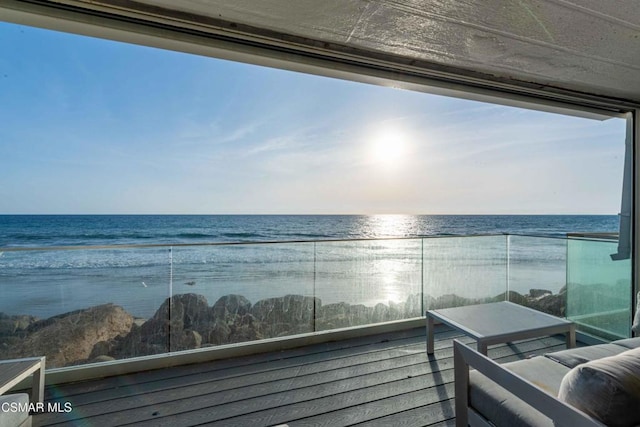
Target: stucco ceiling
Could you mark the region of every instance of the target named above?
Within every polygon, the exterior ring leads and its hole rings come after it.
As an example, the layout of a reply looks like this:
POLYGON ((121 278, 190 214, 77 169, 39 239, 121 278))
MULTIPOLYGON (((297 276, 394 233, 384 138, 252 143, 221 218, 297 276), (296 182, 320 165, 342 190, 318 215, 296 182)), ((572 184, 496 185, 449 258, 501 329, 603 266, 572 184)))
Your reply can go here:
POLYGON ((39 4, 56 3, 152 19, 165 18, 178 25, 192 23, 213 28, 233 36, 247 37, 267 43, 320 50, 327 54, 367 56, 403 66, 450 72, 524 85, 537 86, 546 90, 567 91, 640 102, 640 5, 637 0, 392 0, 233 0, 140 0, 135 2, 122 0, 84 1, 39 2, 39 4))

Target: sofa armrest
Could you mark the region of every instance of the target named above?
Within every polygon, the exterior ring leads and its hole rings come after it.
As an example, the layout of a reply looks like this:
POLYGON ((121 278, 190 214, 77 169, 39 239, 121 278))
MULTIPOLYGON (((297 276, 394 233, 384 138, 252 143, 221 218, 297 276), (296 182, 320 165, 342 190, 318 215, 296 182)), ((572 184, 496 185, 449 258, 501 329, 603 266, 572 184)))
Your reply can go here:
POLYGON ((604 427, 603 424, 569 405, 559 400, 525 379, 503 367, 489 358, 470 348, 458 340, 454 340, 455 409, 456 413, 456 427, 463 427, 481 425, 489 425, 469 404, 469 368, 473 368, 554 421, 557 426, 577 426, 604 427))

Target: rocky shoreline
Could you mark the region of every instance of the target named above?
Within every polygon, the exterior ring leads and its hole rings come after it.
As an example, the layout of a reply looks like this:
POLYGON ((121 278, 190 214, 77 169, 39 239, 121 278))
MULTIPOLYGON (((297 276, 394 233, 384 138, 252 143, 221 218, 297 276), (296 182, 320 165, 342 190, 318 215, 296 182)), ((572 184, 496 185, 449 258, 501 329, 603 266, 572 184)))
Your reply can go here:
MULTIPOLYGON (((405 302, 381 304, 371 307, 360 304, 336 303, 324 305, 319 298, 297 295, 289 295, 261 300, 253 304, 242 295, 225 295, 210 306, 205 296, 188 292, 167 298, 150 319, 137 319, 118 305, 105 304, 63 314, 46 319, 38 319, 32 316, 0 314, 0 360, 45 355, 48 367, 61 367, 235 343, 397 320, 422 316, 420 295, 410 295, 405 302)), ((563 317, 567 290, 563 288, 557 295, 545 290, 532 289, 524 295, 511 291, 508 296, 510 301, 563 317)), ((426 297, 425 306, 434 309, 475 303, 505 300, 505 294, 491 298, 471 300, 454 295, 444 295, 438 298, 426 297)))

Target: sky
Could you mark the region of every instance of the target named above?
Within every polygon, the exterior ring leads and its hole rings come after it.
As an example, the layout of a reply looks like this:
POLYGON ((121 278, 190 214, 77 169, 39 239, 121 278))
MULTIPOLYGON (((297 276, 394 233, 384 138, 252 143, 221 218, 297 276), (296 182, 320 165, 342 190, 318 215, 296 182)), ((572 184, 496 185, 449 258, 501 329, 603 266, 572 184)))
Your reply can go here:
POLYGON ((9 24, 0 22, 0 213, 11 214, 615 214, 619 213, 623 171, 625 122, 621 119, 598 121, 481 103, 297 73, 9 24))

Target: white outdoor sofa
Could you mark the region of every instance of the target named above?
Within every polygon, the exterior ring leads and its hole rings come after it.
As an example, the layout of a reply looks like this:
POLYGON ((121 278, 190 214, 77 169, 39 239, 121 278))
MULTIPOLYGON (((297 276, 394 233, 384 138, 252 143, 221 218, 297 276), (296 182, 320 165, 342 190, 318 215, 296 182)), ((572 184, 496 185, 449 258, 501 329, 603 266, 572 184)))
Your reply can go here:
POLYGON ((0 361, 0 427, 30 427, 32 424, 32 418, 29 412, 29 404, 42 404, 44 400, 44 385, 46 358, 43 356, 20 359, 6 360, 0 361), (31 397, 25 393, 20 393, 5 395, 3 393, 12 389, 22 381, 32 375, 31 397))
POLYGON ((533 426, 537 427, 628 426, 640 425, 640 338, 632 338, 605 344, 564 350, 510 363, 499 364, 459 341, 454 341, 456 427, 489 426, 506 427, 533 426))

